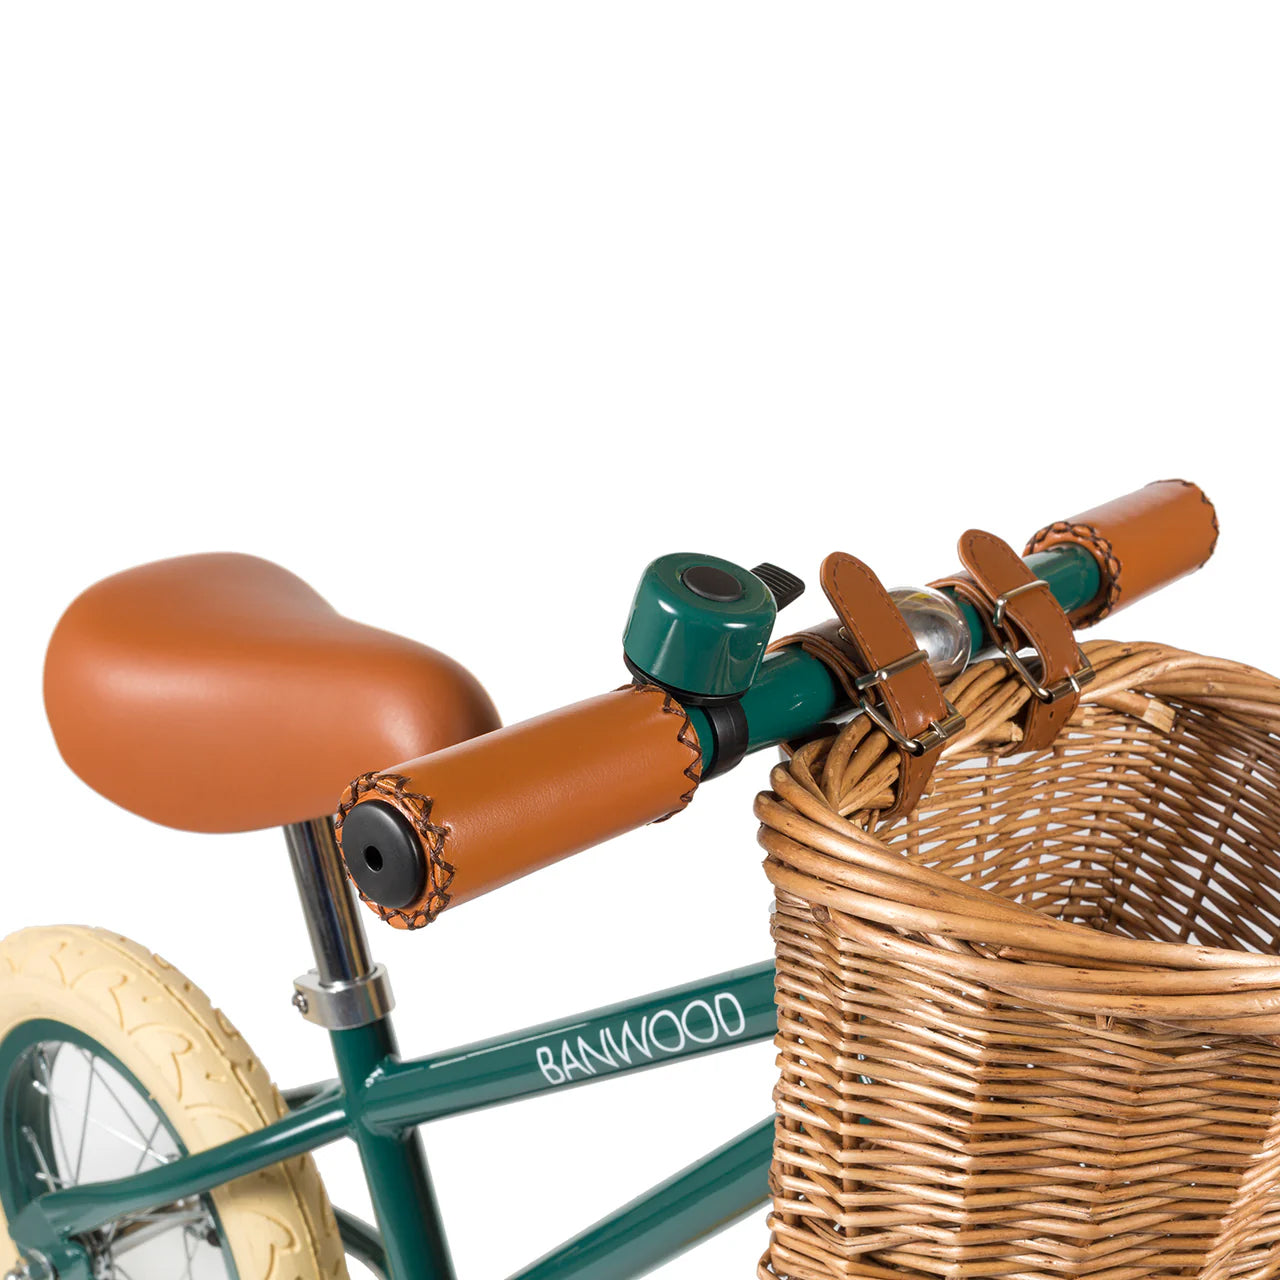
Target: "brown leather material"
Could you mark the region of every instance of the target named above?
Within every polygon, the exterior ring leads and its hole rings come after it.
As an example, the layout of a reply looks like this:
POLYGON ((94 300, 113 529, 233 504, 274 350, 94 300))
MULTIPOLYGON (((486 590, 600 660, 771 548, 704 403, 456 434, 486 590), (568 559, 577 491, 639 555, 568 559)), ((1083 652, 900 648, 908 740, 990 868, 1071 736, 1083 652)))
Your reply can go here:
MULTIPOLYGON (((902 662, 919 652, 916 641, 894 602, 873 572, 864 563, 844 553, 828 555, 821 568, 821 583, 837 614, 837 619, 784 639, 778 644, 798 643, 830 668, 856 706, 863 697, 856 682, 865 675, 902 662)), ((951 712, 929 664, 922 659, 902 667, 867 691, 867 697, 878 703, 903 739, 915 740, 946 721, 951 712)), ((894 803, 882 816, 891 819, 916 807, 927 786, 943 746, 941 740, 928 749, 914 752, 899 745, 900 767, 894 803)))
POLYGON ((966 572, 930 584, 938 588, 952 588, 978 610, 994 643, 1002 647, 1011 642, 1015 651, 1031 647, 1040 659, 1039 684, 1044 689, 1063 689, 1063 695, 1050 702, 1032 694, 1022 720, 1023 748, 1030 751, 1044 750, 1053 742, 1079 703, 1080 690, 1068 683, 1080 673, 1084 660, 1069 620, 1046 584, 1031 586, 1038 580, 1015 550, 994 534, 972 528, 960 537, 957 550, 966 572), (999 599, 1008 596, 1002 616, 1011 636, 996 627, 993 616, 999 599))
POLYGON ((1155 482, 1139 490, 1040 530, 1028 542, 1025 554, 1041 552, 1069 542, 1085 547, 1097 560, 1102 573, 1102 589, 1092 602, 1071 614, 1075 627, 1091 626, 1120 607, 1126 607, 1151 592, 1203 566, 1216 547, 1219 530, 1215 509, 1202 490, 1191 482, 1175 479, 1155 482))
POLYGON ((359 803, 378 799, 396 806, 417 830, 428 860, 428 885, 421 899, 403 909, 390 909, 365 900, 381 918, 402 930, 429 924, 439 912, 632 829, 670 816, 688 805, 701 778, 702 758, 697 736, 682 706, 659 687, 632 685, 387 770, 355 779, 339 805, 339 841, 346 816, 359 803))
POLYGON ((125 808, 164 825, 192 831, 231 832, 298 822, 333 812, 335 799, 352 775, 496 729, 499 716, 481 685, 460 665, 425 645, 345 619, 301 579, 270 562, 242 554, 188 556, 145 565, 108 578, 83 592, 62 617, 50 642, 45 669, 45 703, 55 738, 66 762, 89 785, 125 808))

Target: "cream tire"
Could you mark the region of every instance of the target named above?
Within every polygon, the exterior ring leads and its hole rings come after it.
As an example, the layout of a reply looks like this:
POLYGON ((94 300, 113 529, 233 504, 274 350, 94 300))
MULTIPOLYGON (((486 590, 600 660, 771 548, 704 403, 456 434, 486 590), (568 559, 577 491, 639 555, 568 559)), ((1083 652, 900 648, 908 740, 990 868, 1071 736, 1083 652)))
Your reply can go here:
MULTIPOLYGON (((20 1024, 46 1019, 63 1023, 98 1043, 137 1079, 186 1150, 194 1153, 261 1128, 284 1115, 287 1108, 259 1060, 225 1016, 180 972, 131 941, 97 928, 56 927, 26 929, 0 942, 0 1044, 20 1024)), ((225 1249, 229 1248, 239 1280, 345 1280, 347 1274, 341 1242, 329 1202, 313 1160, 307 1156, 276 1165, 212 1192, 225 1249)), ((0 1211, 0 1276, 18 1260, 0 1211)))

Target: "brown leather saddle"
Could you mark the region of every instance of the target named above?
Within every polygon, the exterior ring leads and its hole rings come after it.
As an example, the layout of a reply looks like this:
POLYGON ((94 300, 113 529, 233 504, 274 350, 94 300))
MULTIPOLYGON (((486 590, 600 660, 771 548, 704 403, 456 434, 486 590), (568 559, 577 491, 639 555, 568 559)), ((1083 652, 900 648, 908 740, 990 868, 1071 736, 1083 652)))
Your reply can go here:
POLYGON ((108 578, 83 593, 62 616, 49 645, 43 682, 47 712, 59 748, 68 765, 89 785, 124 808, 172 828, 208 832, 242 831, 301 821, 332 812, 345 786, 358 774, 414 758, 493 729, 501 722, 481 685, 461 665, 422 644, 346 619, 297 576, 266 560, 239 554, 209 554, 159 561, 108 578))

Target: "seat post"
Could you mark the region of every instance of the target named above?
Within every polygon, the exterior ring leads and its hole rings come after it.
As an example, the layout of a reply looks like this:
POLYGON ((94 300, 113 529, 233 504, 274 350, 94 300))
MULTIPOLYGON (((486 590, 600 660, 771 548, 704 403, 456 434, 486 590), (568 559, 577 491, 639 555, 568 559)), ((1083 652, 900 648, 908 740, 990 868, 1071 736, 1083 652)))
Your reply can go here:
POLYGON ((437 1199, 418 1130, 384 1133, 366 1123, 362 1112, 363 1092, 370 1078, 400 1056, 390 1018, 393 1002, 384 967, 371 962, 363 923, 344 868, 332 819, 322 818, 284 828, 317 968, 296 981, 295 1005, 307 1019, 328 1029, 351 1124, 350 1135, 358 1148, 392 1280, 456 1280, 437 1199))
POLYGON ((355 982, 370 976, 372 967, 365 930, 343 867, 332 820, 328 817, 285 826, 284 832, 321 983, 327 986, 355 982))

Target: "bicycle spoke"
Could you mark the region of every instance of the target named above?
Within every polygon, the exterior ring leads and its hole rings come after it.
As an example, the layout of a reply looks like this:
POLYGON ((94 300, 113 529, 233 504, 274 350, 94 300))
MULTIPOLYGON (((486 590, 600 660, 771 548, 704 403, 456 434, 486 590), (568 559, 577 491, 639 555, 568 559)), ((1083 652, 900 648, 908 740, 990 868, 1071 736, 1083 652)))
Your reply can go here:
MULTIPOLYGON (((171 1163, 176 1157, 172 1155, 163 1155, 153 1150, 149 1151, 141 1144, 95 1117, 90 1117, 89 1122, 97 1128, 110 1135, 134 1150, 146 1154, 150 1154, 161 1163, 171 1163)), ((41 1091, 52 1103, 56 1103, 61 1106, 70 1106, 69 1100, 62 1095, 53 1094, 42 1089, 41 1091)))
POLYGON ((52 1090, 51 1067, 45 1048, 42 1044, 35 1051, 36 1062, 44 1078, 43 1088, 38 1080, 33 1081, 33 1086, 51 1103, 48 1108, 53 1136, 57 1146, 61 1151, 63 1168, 70 1168, 69 1151, 61 1130, 61 1125, 56 1109, 52 1104, 52 1090))
POLYGON ((59 1189, 62 1184, 60 1180, 52 1173, 45 1156, 33 1131, 29 1126, 23 1126, 21 1132, 30 1147, 39 1166, 38 1177, 45 1182, 46 1186, 53 1190, 59 1189))
POLYGON ((131 1216, 116 1223, 104 1243, 113 1250, 113 1257, 128 1252, 180 1228, 187 1237, 189 1233, 188 1228, 208 1226, 210 1222, 209 1214, 202 1202, 187 1206, 182 1204, 150 1213, 131 1216))
POLYGON ((184 1231, 184 1249, 186 1256, 186 1276, 187 1280, 193 1280, 192 1271, 193 1271, 194 1243, 190 1232, 184 1231))
POLYGON ((86 1141, 90 1120, 90 1110, 96 1076, 95 1062, 91 1054, 82 1050, 83 1055, 89 1067, 89 1076, 86 1088, 84 1101, 82 1125, 73 1182, 78 1185, 81 1177, 86 1141))
POLYGON ((162 1119, 157 1119, 150 1136, 146 1138, 146 1149, 142 1154, 133 1169, 133 1173, 140 1172, 147 1158, 151 1156, 164 1164, 164 1158, 152 1150, 152 1145, 163 1126, 162 1119))
MULTIPOLYGON (((82 1046, 51 1041, 32 1046, 29 1086, 43 1101, 43 1119, 15 1130, 26 1154, 27 1176, 51 1191, 136 1174, 177 1160, 181 1154, 160 1112, 107 1062, 82 1046), (70 1128, 72 1116, 79 1118, 79 1133, 70 1128), (83 1080, 78 1072, 81 1058, 86 1069, 83 1080)), ((135 1280, 119 1259, 138 1250, 143 1273, 178 1262, 172 1280, 196 1280, 221 1245, 209 1200, 197 1196, 116 1220, 92 1236, 91 1249, 96 1260, 94 1274, 109 1280, 135 1280), (181 1237, 182 1256, 174 1258, 175 1232, 181 1237)))
POLYGON ((96 1058, 92 1068, 100 1083, 128 1121, 140 1138, 149 1145, 154 1138, 154 1130, 151 1138, 148 1138, 127 1107, 112 1088, 109 1079, 97 1072, 97 1063, 96 1058))
POLYGON ((174 1222, 193 1223, 201 1220, 205 1215, 203 1209, 183 1209, 170 1206, 161 1209, 129 1215, 118 1221, 123 1226, 147 1222, 174 1222))

